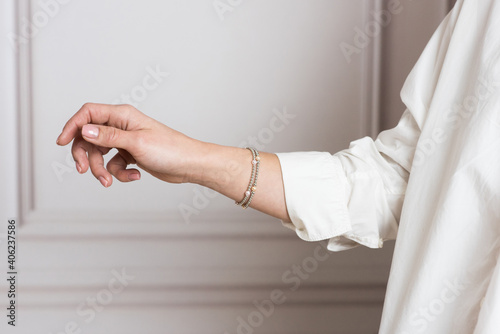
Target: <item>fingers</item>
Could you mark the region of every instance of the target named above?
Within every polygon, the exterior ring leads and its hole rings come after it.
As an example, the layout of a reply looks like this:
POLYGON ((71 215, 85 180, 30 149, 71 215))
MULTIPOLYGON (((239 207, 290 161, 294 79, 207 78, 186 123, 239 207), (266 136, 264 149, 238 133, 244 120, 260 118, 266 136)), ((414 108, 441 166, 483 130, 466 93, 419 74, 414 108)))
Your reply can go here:
POLYGON ((99 151, 99 149, 93 145, 91 145, 88 154, 89 165, 92 173, 100 182, 104 187, 108 187, 112 184, 113 180, 111 175, 104 166, 104 162, 103 153, 99 151))
POLYGON ((107 166, 107 170, 121 182, 127 182, 132 181, 139 180, 141 176, 139 171, 136 169, 128 169, 126 168, 128 164, 135 163, 135 161, 129 153, 120 149, 119 152, 108 162, 107 166))
POLYGON ((72 150, 72 155, 75 162, 77 171, 81 174, 86 173, 89 167, 89 163, 87 154, 91 149, 91 144, 84 140, 79 136, 73 141, 72 150))
POLYGON ((81 134, 83 138, 86 141, 92 144, 104 147, 111 148, 119 148, 127 150, 133 150, 133 147, 136 141, 133 137, 137 135, 137 131, 126 131, 111 127, 91 124, 87 124, 83 126, 81 134))
POLYGON ((87 103, 74 115, 67 122, 57 140, 57 145, 65 146, 73 140, 72 153, 79 173, 86 173, 90 167, 92 173, 105 187, 109 187, 113 182, 112 175, 122 182, 138 180, 141 176, 139 171, 135 169, 126 169, 127 164, 135 163, 135 160, 129 152, 134 152, 134 147, 137 147, 139 140, 138 134, 145 124, 151 125, 150 119, 132 106, 126 105, 108 105, 87 103), (108 164, 105 169, 103 156, 112 148, 118 148, 119 152, 108 164))
POLYGON ((146 116, 133 107, 128 105, 111 105, 87 103, 72 117, 67 122, 57 140, 57 144, 62 146, 66 145, 76 137, 84 125, 93 123, 94 124, 104 124, 126 130, 136 130, 140 123, 140 118, 146 116))
POLYGON ((105 169, 104 164, 104 155, 108 153, 110 149, 108 148, 98 147, 87 142, 80 137, 77 137, 73 143, 72 152, 78 172, 82 174, 87 172, 90 167, 92 173, 100 182, 105 187, 109 187, 113 181, 111 175, 116 177, 120 182, 128 182, 138 180, 142 177, 140 173, 137 169, 126 169, 127 165, 136 163, 135 159, 126 151, 120 150, 108 163, 105 169))
POLYGON ((85 174, 90 166, 89 159, 91 149, 95 149, 103 155, 105 155, 109 152, 110 148, 100 147, 92 147, 95 146, 86 141, 80 136, 77 136, 73 142, 72 149, 72 155, 75 162, 76 168, 80 174, 85 174))

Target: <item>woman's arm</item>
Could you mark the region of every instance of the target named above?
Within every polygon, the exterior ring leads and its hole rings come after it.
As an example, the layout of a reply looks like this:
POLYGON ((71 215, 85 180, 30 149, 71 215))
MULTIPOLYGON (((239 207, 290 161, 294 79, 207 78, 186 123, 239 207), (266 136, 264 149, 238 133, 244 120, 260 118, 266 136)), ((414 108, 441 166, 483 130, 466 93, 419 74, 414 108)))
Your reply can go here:
MULTIPOLYGON (((223 146, 199 141, 186 136, 143 114, 132 106, 120 105, 85 104, 66 124, 57 141, 58 145, 66 145, 73 141, 72 152, 79 173, 85 173, 89 169, 105 188, 111 185, 114 177, 123 182, 127 182, 140 179, 140 171, 136 169, 127 169, 127 165, 134 164, 163 181, 174 183, 196 183, 210 188, 236 201, 241 201, 248 186, 252 170, 252 155, 250 151, 242 148, 223 146), (118 148, 118 153, 104 166, 103 156, 113 148, 118 148)), ((251 203, 253 208, 285 221, 290 221, 286 208, 281 169, 277 156, 270 153, 260 152, 261 161, 257 189, 251 203)))
MULTIPOLYGON (((192 182, 208 187, 238 202, 242 200, 249 183, 252 167, 251 163, 252 159, 252 155, 249 150, 235 147, 222 146, 213 144, 203 143, 208 152, 203 156, 205 160, 200 167, 204 170, 192 179, 192 182)), ((257 190, 252 200, 251 205, 253 208, 285 221, 290 221, 286 208, 282 176, 280 164, 277 156, 271 153, 259 152, 261 158, 258 179, 257 190)))

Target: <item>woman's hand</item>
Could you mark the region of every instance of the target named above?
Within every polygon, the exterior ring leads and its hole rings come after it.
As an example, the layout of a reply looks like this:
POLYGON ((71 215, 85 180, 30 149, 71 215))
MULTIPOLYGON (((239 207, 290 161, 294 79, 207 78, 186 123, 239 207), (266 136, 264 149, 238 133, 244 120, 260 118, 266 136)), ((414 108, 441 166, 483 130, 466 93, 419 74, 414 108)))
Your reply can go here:
POLYGON ((127 169, 127 165, 135 164, 159 179, 173 183, 189 182, 191 177, 196 175, 196 164, 192 161, 197 152, 203 149, 204 143, 188 137, 145 115, 132 106, 128 105, 109 105, 88 103, 83 106, 66 124, 56 143, 63 146, 73 141, 72 152, 79 173, 85 173, 90 168, 93 174, 105 187, 109 187, 113 181, 112 175, 122 182, 140 180, 140 172, 136 169, 127 169), (103 156, 108 153, 111 148, 117 148, 118 152, 108 163, 105 168, 103 156))
MULTIPOLYGON (((73 141, 72 152, 79 173, 85 173, 90 168, 93 174, 104 187, 109 187, 113 181, 112 175, 122 182, 140 180, 140 171, 136 169, 127 169, 128 164, 134 164, 161 180, 172 183, 190 182, 206 186, 236 201, 241 201, 250 179, 252 156, 248 150, 242 148, 225 146, 202 142, 186 136, 145 115, 132 106, 126 105, 86 104, 67 122, 57 140, 57 144, 63 146, 73 141), (117 148, 118 152, 105 167, 103 157, 113 148, 117 148)), ((286 208, 281 169, 277 155, 261 152, 259 180, 259 188, 251 204, 253 208, 286 221, 290 220, 286 208)))

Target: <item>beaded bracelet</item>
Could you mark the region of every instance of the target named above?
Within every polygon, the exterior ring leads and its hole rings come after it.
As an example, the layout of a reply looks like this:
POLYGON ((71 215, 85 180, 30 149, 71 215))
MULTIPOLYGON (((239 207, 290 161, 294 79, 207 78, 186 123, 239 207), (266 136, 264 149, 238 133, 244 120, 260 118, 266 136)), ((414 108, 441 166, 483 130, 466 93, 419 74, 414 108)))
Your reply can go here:
POLYGON ((252 155, 252 169, 250 181, 246 192, 245 192, 243 200, 239 202, 235 202, 236 205, 240 206, 245 209, 249 206, 254 196, 255 192, 257 188, 257 180, 259 171, 260 159, 259 153, 256 149, 249 147, 245 148, 251 151, 252 155))

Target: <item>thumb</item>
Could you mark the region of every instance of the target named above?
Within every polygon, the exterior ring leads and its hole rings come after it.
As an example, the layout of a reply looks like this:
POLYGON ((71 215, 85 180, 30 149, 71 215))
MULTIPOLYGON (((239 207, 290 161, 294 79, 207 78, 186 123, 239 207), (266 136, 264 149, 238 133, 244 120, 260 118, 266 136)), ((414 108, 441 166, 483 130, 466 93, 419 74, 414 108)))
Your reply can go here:
POLYGON ((116 127, 100 126, 91 124, 87 124, 82 127, 82 135, 85 140, 90 143, 104 147, 111 148, 121 148, 127 150, 133 142, 130 131, 126 131, 115 128, 116 127))

